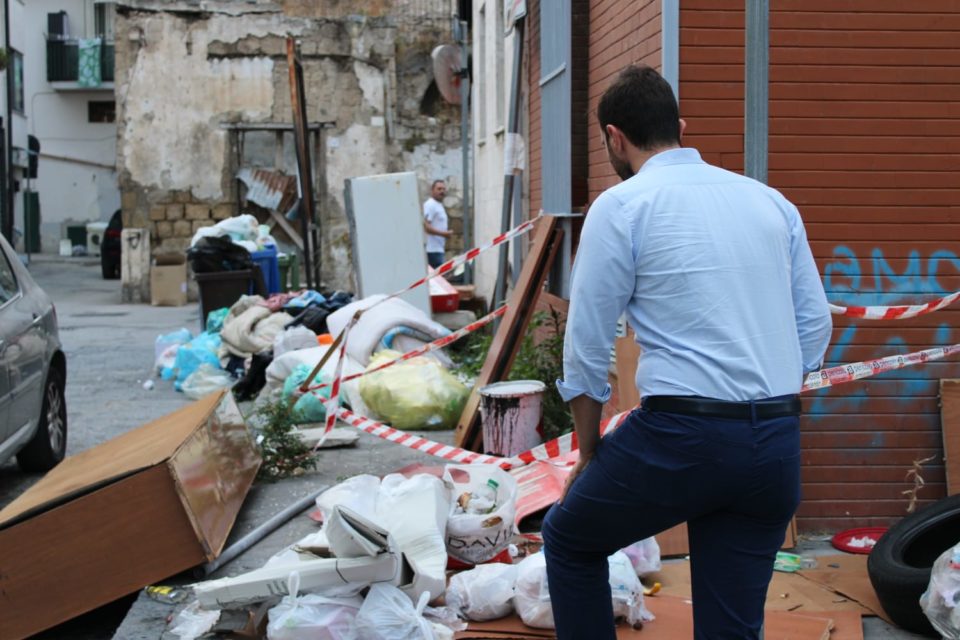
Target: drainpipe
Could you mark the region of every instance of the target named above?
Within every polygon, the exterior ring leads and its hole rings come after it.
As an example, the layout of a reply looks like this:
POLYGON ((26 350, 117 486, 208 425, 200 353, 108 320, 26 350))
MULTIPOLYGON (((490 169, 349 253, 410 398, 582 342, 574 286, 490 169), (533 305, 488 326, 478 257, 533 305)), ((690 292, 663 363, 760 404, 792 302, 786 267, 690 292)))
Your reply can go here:
POLYGON ((9 58, 10 46, 10 21, 9 0, 4 0, 3 4, 4 18, 4 45, 8 58, 6 73, 6 106, 5 123, 6 137, 4 153, 4 171, 2 177, 2 190, 3 222, 0 232, 13 244, 13 231, 14 223, 13 219, 12 164, 12 144, 13 140, 12 127, 12 113, 13 79, 11 67, 12 62, 9 58))

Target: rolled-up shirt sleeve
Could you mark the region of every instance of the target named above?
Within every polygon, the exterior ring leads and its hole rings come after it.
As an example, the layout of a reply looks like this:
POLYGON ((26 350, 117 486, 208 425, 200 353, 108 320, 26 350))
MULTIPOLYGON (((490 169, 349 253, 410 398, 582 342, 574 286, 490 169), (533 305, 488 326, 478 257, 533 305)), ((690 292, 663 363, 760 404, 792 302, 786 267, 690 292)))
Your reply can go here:
POLYGON ((832 319, 826 295, 807 238, 803 223, 798 211, 793 207, 793 223, 791 231, 792 285, 792 294, 796 324, 801 348, 803 372, 805 374, 819 369, 822 365, 832 332, 832 319))
POLYGON ((572 274, 571 295, 564 340, 563 379, 556 382, 561 398, 568 402, 583 394, 604 404, 609 398, 611 393, 608 377, 611 350, 615 336, 617 322, 633 294, 635 282, 637 249, 634 245, 634 235, 630 219, 624 214, 617 199, 609 194, 602 194, 591 207, 584 224, 572 274))

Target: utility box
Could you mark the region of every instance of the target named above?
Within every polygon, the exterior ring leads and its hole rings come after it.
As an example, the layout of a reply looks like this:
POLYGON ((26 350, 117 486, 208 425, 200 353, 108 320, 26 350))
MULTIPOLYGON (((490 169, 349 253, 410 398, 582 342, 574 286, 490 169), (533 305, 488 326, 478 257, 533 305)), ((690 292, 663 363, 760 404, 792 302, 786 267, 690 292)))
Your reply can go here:
POLYGON ((217 392, 166 416, 64 460, 0 513, 0 638, 11 640, 28 637, 193 567, 213 560, 220 554, 261 463, 259 452, 231 393, 217 392))
POLYGON ((151 306, 184 306, 187 302, 187 295, 188 283, 186 257, 181 253, 165 253, 155 257, 150 272, 151 306))

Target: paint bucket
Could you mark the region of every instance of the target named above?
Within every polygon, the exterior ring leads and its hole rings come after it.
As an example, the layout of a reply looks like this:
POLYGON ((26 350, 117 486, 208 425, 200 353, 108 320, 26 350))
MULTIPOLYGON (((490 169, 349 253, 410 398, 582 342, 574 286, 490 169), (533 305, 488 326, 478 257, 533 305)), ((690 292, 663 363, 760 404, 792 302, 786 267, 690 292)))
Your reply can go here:
POLYGON ((532 380, 522 380, 490 384, 479 389, 484 451, 489 454, 510 457, 528 450, 541 443, 542 437, 542 402, 546 386, 543 382, 532 380))

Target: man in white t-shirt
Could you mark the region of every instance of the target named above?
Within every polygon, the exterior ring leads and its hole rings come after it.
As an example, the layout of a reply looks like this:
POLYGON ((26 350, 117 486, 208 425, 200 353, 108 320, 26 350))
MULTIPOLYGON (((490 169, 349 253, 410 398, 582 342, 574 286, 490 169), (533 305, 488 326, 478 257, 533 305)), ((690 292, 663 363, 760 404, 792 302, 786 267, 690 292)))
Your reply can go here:
POLYGON ((424 228, 427 235, 425 244, 428 263, 431 267, 436 268, 443 264, 445 260, 445 240, 453 235, 448 229, 448 217, 442 202, 446 194, 446 187, 443 180, 435 180, 431 186, 431 197, 426 200, 423 206, 424 228))

